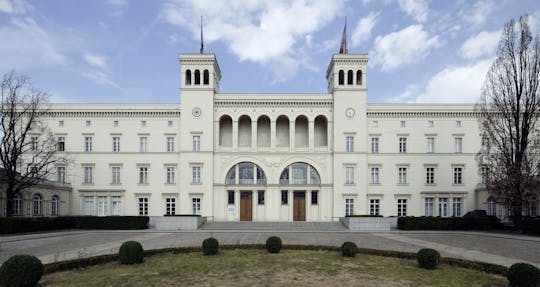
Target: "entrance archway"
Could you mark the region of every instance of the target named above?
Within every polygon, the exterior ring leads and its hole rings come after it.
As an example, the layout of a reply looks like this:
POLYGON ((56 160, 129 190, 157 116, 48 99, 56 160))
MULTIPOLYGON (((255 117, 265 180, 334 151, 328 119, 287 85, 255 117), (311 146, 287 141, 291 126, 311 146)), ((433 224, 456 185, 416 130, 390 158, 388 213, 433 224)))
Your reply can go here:
POLYGON ((309 217, 309 207, 318 204, 321 180, 318 172, 312 165, 302 162, 295 162, 286 167, 281 173, 279 182, 281 187, 282 197, 292 197, 292 221, 306 221, 309 217))
POLYGON ((264 202, 264 193, 266 189, 266 184, 267 182, 265 172, 257 164, 250 162, 240 162, 230 168, 226 176, 226 181, 225 179, 227 193, 236 193, 240 200, 239 204, 234 202, 234 200, 228 202, 229 206, 234 205, 234 207, 239 209, 239 217, 240 221, 252 221, 254 216, 254 204, 261 202, 261 195, 263 198, 262 202, 264 202), (258 200, 253 200, 256 194, 258 200))

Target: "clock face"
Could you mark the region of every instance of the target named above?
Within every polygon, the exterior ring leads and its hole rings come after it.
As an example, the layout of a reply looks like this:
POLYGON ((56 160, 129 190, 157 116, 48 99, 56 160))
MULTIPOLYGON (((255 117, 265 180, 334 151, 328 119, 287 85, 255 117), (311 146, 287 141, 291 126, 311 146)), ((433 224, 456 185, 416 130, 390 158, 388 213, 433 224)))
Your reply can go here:
POLYGON ((201 109, 198 107, 194 107, 192 111, 193 116, 195 117, 199 117, 201 114, 201 109))
POLYGON ((346 109, 345 114, 346 116, 350 118, 354 117, 355 113, 355 110, 352 108, 350 107, 346 109))

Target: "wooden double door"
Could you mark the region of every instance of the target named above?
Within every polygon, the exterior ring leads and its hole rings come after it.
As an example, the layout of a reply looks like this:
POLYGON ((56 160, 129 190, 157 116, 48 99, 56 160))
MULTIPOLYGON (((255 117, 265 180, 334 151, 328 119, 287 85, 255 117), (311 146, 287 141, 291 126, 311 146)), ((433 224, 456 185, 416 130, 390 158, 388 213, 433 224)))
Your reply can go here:
POLYGON ((252 221, 253 197, 253 192, 251 191, 241 191, 240 194, 240 221, 252 221))
POLYGON ((296 221, 305 221, 306 219, 306 192, 304 191, 294 191, 293 194, 293 220, 296 221))

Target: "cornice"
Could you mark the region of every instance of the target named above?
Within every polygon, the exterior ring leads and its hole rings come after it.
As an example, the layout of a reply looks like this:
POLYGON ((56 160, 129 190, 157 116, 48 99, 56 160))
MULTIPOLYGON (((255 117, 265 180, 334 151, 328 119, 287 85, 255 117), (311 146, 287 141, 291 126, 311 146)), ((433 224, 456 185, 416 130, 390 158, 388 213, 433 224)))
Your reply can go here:
POLYGON ((79 118, 90 117, 94 118, 98 117, 105 118, 122 118, 153 117, 179 117, 181 113, 179 110, 171 111, 146 110, 130 111, 116 111, 112 110, 108 111, 103 111, 97 110, 93 111, 89 110, 85 111, 65 110, 60 111, 49 111, 43 116, 46 117, 57 118, 61 117, 68 118, 79 118))
POLYGON ((480 115, 480 113, 473 111, 367 111, 367 119, 388 118, 478 118, 480 115))

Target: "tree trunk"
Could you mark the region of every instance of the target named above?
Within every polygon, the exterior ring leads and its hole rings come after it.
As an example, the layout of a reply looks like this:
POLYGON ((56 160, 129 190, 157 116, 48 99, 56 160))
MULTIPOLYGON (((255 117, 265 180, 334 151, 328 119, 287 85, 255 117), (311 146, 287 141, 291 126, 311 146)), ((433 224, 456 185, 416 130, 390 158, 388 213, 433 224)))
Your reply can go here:
POLYGON ((13 197, 14 199, 13 187, 9 186, 8 186, 6 190, 6 217, 9 217, 13 215, 13 197))

